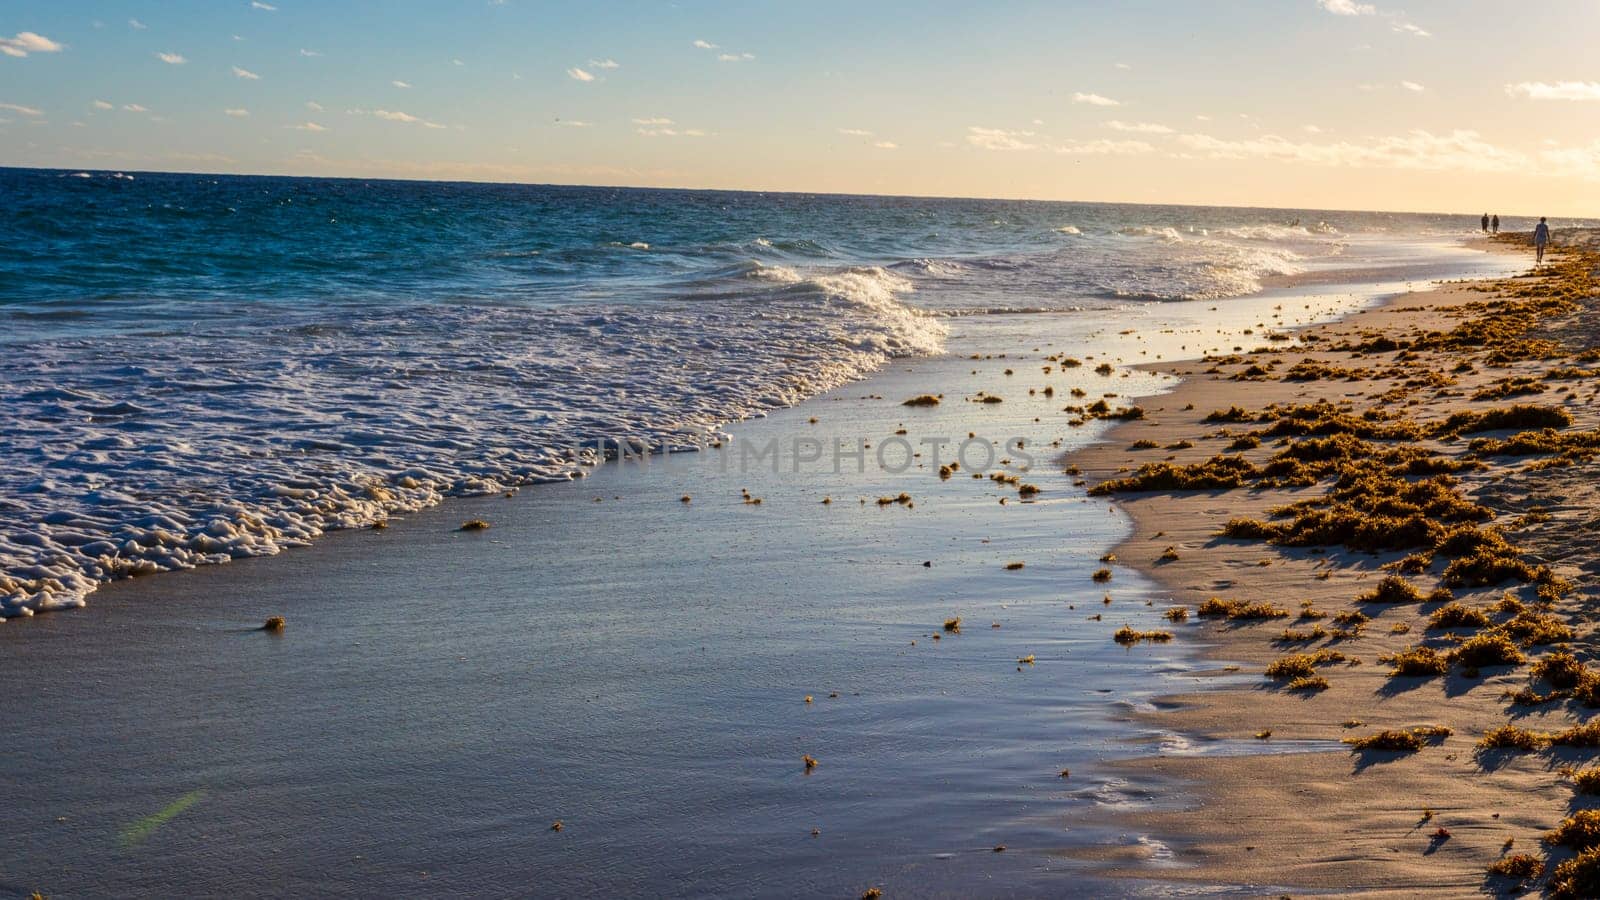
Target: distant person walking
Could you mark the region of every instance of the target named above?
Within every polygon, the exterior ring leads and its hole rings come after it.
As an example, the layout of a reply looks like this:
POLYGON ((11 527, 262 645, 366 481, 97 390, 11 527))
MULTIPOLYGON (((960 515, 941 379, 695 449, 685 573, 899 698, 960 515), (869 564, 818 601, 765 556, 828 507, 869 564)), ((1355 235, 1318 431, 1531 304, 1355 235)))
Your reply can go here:
POLYGON ((1481 222, 1481 227, 1484 233, 1489 233, 1490 217, 1489 213, 1485 212, 1482 217, 1481 222))
POLYGON ((1500 226, 1500 221, 1498 216, 1496 213, 1491 219, 1491 233, 1497 234, 1500 226))
POLYGON ((1536 265, 1541 265, 1550 236, 1550 230, 1548 226, 1546 217, 1541 217, 1533 233, 1533 240, 1536 251, 1536 265))

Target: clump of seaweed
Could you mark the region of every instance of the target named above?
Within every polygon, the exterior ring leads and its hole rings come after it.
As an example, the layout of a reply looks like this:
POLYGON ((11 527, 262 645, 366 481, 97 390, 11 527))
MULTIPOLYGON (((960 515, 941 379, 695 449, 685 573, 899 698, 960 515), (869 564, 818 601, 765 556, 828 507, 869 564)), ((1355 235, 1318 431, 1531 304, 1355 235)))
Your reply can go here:
POLYGON ((1337 651, 1322 649, 1313 653, 1289 654, 1273 661, 1266 667, 1264 675, 1276 679, 1294 679, 1316 675, 1316 667, 1344 661, 1346 657, 1337 651))
POLYGON ((1548 735, 1515 725, 1507 724, 1490 730, 1478 741, 1477 746, 1482 749, 1510 749, 1529 752, 1541 749, 1549 740, 1548 735))
POLYGON ((1483 633, 1470 638, 1457 647, 1450 655, 1450 660, 1467 669, 1475 669, 1492 666, 1519 665, 1525 662, 1525 657, 1514 642, 1501 633, 1483 633))
POLYGON ((930 407, 939 405, 941 401, 939 396, 928 394, 924 394, 908 399, 902 403, 903 406, 914 407, 930 407))
POLYGON ((1524 853, 1518 853, 1501 858, 1488 867, 1488 872, 1492 875, 1510 878, 1519 881, 1530 881, 1542 876, 1546 865, 1535 855, 1524 853))
POLYGON ((1443 596, 1425 595, 1414 585, 1402 577, 1392 575, 1384 577, 1373 589, 1356 597, 1357 602, 1379 604, 1401 604, 1420 603, 1426 600, 1449 599, 1450 595, 1446 592, 1443 596))
POLYGON ((1530 430, 1549 428, 1565 428, 1572 424, 1571 416, 1565 409, 1527 404, 1517 404, 1512 406, 1481 411, 1462 411, 1453 414, 1434 428, 1434 435, 1440 437, 1511 429, 1530 430))
POLYGON ((463 531, 477 531, 489 529, 491 526, 489 522, 479 519, 474 519, 462 523, 458 530, 463 531))
POLYGON ((1398 677, 1428 677, 1446 674, 1449 667, 1449 659, 1432 648, 1420 645, 1407 649, 1388 657, 1379 658, 1381 662, 1385 662, 1394 666, 1390 675, 1398 677))
POLYGON ((1552 653, 1537 661, 1530 669, 1530 677, 1541 679, 1558 690, 1569 690, 1578 686, 1585 677, 1592 674, 1570 651, 1561 650, 1552 653))
POLYGON ((270 632, 282 632, 286 627, 286 619, 282 616, 273 616, 266 619, 260 630, 270 632))
POLYGON ((1429 618, 1428 629, 1484 628, 1490 624, 1490 618, 1481 610, 1466 606, 1458 602, 1453 602, 1436 610, 1429 618))
POLYGON ((1181 606, 1172 606, 1163 614, 1165 618, 1174 623, 1181 623, 1187 621, 1189 616, 1188 608, 1181 606))
POLYGON ((1197 615, 1207 618, 1219 617, 1234 620, 1260 620, 1284 618, 1290 615, 1289 610, 1264 602, 1250 602, 1239 600, 1229 600, 1213 597, 1201 604, 1197 610, 1197 615))
POLYGON ((1113 635, 1113 639, 1118 643, 1124 645, 1132 645, 1144 641, 1162 643, 1171 641, 1174 637, 1170 632, 1158 631, 1138 631, 1126 625, 1113 635))
POLYGON ((1107 568, 1101 568, 1092 573, 1091 577, 1094 582, 1100 583, 1109 582, 1112 578, 1112 571, 1107 568))
POLYGON ((1498 626, 1498 630, 1526 646, 1539 646, 1573 641, 1576 636, 1574 630, 1551 614, 1525 610, 1518 613, 1509 620, 1498 626))
POLYGON ((1581 852, 1600 847, 1600 810, 1586 809, 1577 811, 1561 821, 1557 828, 1545 835, 1544 840, 1550 844, 1567 847, 1581 852))
POLYGON ((1420 751, 1427 744, 1423 737, 1411 731, 1388 729, 1360 738, 1347 738, 1343 740, 1355 750, 1364 751, 1413 752, 1420 751))
POLYGON ((1553 900, 1570 900, 1574 898, 1590 898, 1600 896, 1600 847, 1586 850, 1575 857, 1564 861, 1557 866, 1548 885, 1548 896, 1553 900))
POLYGON ((1290 682, 1286 689, 1290 691, 1319 691, 1326 690, 1331 686, 1323 675, 1312 675, 1297 678, 1290 682))
POLYGON ((1140 466, 1133 475, 1100 483, 1089 490, 1091 495, 1104 495, 1120 492, 1137 492, 1215 490, 1237 488, 1259 476, 1259 469, 1248 461, 1238 457, 1218 455, 1202 463, 1178 465, 1166 462, 1148 463, 1140 466))

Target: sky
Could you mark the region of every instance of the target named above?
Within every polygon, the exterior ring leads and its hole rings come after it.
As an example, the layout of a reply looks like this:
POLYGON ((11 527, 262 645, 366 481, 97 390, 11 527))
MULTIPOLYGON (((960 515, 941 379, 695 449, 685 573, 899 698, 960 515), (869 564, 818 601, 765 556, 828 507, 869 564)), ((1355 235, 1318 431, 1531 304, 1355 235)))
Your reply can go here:
POLYGON ((124 2, 8 0, 0 7, 0 165, 1196 204, 1600 216, 1600 60, 1587 45, 1600 30, 1600 0, 1513 4, 1480 0, 1355 0, 864 2, 536 2, 528 0, 140 0, 124 2))

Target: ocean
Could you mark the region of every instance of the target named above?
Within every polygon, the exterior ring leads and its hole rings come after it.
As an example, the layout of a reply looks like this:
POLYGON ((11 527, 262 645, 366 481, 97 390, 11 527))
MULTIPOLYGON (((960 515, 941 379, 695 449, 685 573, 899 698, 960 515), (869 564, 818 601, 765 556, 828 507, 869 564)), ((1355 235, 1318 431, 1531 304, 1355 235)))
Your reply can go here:
POLYGON ((9 215, 0 239, 0 620, 78 606, 106 580, 269 554, 442 501, 570 478, 617 445, 679 450, 714 440, 723 427, 855 381, 898 358, 935 355, 973 318, 1026 313, 1079 317, 1089 329, 1169 301, 1235 301, 1292 278, 1337 280, 1333 273, 1358 269, 1395 283, 1476 272, 1460 240, 1477 226, 1469 216, 173 174, 0 169, 9 215))

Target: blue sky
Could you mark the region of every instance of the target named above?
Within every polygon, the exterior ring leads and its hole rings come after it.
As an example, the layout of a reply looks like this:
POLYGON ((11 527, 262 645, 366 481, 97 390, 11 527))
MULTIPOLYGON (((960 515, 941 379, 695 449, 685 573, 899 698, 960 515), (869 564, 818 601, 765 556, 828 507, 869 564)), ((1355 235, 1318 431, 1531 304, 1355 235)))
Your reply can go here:
POLYGON ((1584 42, 1600 25, 1600 2, 1569 0, 1520 7, 1477 0, 1426 0, 1401 6, 1345 0, 921 3, 535 3, 530 0, 369 2, 287 0, 73 3, 9 0, 0 11, 0 164, 84 168, 117 168, 1207 203, 1453 210, 1491 206, 1513 212, 1593 215, 1600 203, 1600 65, 1584 42))

